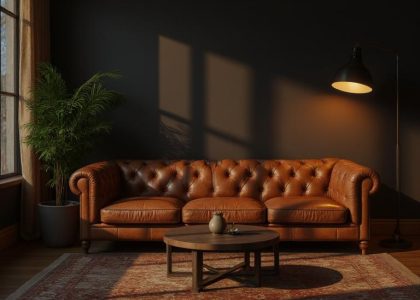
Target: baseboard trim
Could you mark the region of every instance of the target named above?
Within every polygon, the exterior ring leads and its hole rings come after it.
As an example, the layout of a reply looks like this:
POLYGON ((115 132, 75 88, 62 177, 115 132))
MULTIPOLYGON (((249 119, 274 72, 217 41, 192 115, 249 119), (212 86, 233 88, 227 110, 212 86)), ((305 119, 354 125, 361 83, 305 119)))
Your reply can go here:
MULTIPOLYGON (((396 221, 395 219, 371 219, 371 234, 375 236, 381 236, 392 235, 395 227, 396 221)), ((420 235, 420 219, 400 219, 400 230, 402 235, 408 235, 406 236, 415 235, 420 235)))
POLYGON ((18 224, 15 224, 4 228, 0 230, 0 250, 2 250, 9 247, 18 241, 18 224))

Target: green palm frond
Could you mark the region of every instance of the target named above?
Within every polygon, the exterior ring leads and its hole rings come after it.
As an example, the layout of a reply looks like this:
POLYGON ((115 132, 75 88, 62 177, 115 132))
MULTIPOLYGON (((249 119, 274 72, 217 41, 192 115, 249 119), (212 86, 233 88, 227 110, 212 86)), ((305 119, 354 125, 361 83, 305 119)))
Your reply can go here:
POLYGON ((51 64, 44 63, 39 65, 39 78, 32 93, 32 100, 26 102, 27 108, 33 113, 33 121, 24 125, 28 132, 25 142, 31 146, 41 161, 45 169, 51 173, 51 179, 48 184, 57 189, 57 202, 61 202, 62 188, 61 183, 78 167, 81 159, 93 146, 97 138, 110 131, 111 125, 104 120, 104 114, 117 104, 120 97, 117 93, 106 88, 103 83, 105 79, 114 79, 120 76, 112 72, 95 74, 72 93, 70 93, 62 76, 51 64))

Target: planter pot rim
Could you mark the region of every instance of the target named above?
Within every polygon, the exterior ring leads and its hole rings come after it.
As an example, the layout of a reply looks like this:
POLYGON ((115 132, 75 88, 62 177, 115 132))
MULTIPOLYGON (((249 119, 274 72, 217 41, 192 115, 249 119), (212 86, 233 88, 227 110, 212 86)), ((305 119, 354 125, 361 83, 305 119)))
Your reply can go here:
POLYGON ((45 207, 54 207, 58 208, 62 207, 77 206, 79 205, 79 202, 75 201, 65 201, 65 204, 63 205, 57 206, 55 201, 45 201, 38 203, 38 206, 45 207))

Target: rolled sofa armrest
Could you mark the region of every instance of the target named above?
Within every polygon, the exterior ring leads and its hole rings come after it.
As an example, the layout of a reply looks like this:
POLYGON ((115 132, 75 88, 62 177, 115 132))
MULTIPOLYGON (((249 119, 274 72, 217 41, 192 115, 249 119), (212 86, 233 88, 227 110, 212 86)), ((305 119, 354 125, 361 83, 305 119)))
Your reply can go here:
POLYGON ((369 217, 369 205, 368 200, 369 196, 377 191, 379 187, 379 177, 375 171, 369 168, 360 165, 348 160, 339 160, 334 166, 332 172, 329 185, 328 194, 331 198, 350 210, 351 218, 352 223, 361 225, 366 223, 368 227, 369 217))
MULTIPOLYGON (((115 162, 107 161, 94 163, 81 168, 73 173, 69 181, 70 190, 80 197, 81 222, 81 226, 100 222, 100 209, 102 208, 119 197, 121 193, 121 172, 119 167, 115 162)), ((80 232, 83 232, 82 227, 80 232)))

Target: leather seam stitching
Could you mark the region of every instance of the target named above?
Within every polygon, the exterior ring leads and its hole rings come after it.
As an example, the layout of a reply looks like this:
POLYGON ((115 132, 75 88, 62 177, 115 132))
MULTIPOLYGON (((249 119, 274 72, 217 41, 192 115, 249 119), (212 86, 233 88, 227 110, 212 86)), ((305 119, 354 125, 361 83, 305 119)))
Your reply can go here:
POLYGON ((345 212, 348 210, 322 210, 306 209, 283 209, 267 208, 271 210, 275 210, 282 211, 280 210, 295 211, 295 210, 302 211, 323 211, 340 212, 345 212))
POLYGON ((156 209, 152 208, 150 209, 130 209, 132 210, 128 209, 119 209, 105 210, 100 210, 103 212, 122 211, 139 211, 154 210, 152 211, 161 210, 178 210, 181 208, 175 209, 156 209))
POLYGON ((202 211, 215 210, 219 211, 217 210, 228 211, 242 211, 244 210, 249 211, 257 211, 266 210, 265 208, 259 209, 245 209, 241 208, 235 209, 208 209, 202 208, 204 209, 186 209, 184 210, 191 211, 202 211))

